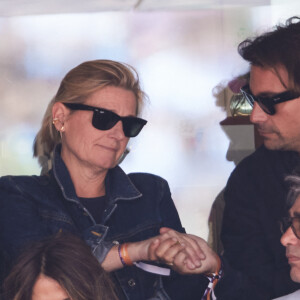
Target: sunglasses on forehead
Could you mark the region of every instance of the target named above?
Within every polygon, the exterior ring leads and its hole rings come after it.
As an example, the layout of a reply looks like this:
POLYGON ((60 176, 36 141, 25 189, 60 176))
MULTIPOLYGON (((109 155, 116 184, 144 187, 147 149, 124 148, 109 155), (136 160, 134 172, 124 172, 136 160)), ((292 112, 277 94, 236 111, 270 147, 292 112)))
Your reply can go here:
POLYGON ((72 110, 80 110, 93 111, 92 125, 97 129, 102 130, 108 130, 112 128, 120 121, 122 121, 123 129, 124 133, 126 137, 134 137, 138 135, 147 121, 141 118, 130 116, 122 117, 111 111, 105 109, 78 103, 63 103, 66 107, 72 110))
POLYGON ((276 113, 275 106, 276 104, 292 100, 297 98, 300 96, 290 91, 286 91, 282 93, 277 94, 273 96, 254 96, 251 91, 249 86, 248 84, 244 86, 240 89, 240 90, 243 95, 252 107, 254 106, 254 102, 257 102, 258 104, 264 112, 270 115, 274 115, 276 113))
POLYGON ((283 234, 287 231, 289 227, 291 227, 293 232, 298 239, 300 239, 300 217, 285 217, 287 218, 283 218, 280 222, 280 227, 281 231, 283 234))

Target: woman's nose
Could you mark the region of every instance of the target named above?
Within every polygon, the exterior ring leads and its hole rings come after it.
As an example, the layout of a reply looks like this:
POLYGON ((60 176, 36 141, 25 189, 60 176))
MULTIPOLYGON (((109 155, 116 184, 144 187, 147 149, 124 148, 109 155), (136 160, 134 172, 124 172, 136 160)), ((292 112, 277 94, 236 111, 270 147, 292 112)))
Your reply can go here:
POLYGON ((255 102, 254 103, 253 109, 250 116, 250 121, 255 124, 264 123, 268 118, 268 114, 264 112, 260 106, 255 102))
POLYGON ((110 130, 110 135, 115 138, 119 140, 123 139, 125 136, 123 129, 123 124, 121 120, 117 122, 110 130))

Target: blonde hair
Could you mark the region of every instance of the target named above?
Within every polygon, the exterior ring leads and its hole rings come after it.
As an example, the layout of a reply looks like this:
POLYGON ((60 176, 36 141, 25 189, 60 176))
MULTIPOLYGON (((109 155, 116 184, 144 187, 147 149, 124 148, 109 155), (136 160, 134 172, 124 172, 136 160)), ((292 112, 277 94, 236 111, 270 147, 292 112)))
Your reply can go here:
POLYGON ((33 148, 34 153, 33 156, 38 157, 42 167, 49 168, 50 166, 44 166, 50 162, 55 146, 62 141, 58 132, 52 124, 52 110, 53 106, 56 102, 75 103, 84 103, 87 97, 91 95, 94 92, 106 86, 117 86, 133 92, 136 98, 137 104, 137 116, 141 111, 142 107, 147 97, 145 93, 141 89, 138 74, 134 68, 127 64, 109 60, 95 60, 85 62, 70 70, 63 79, 55 96, 48 105, 42 121, 42 125, 35 138, 33 148))

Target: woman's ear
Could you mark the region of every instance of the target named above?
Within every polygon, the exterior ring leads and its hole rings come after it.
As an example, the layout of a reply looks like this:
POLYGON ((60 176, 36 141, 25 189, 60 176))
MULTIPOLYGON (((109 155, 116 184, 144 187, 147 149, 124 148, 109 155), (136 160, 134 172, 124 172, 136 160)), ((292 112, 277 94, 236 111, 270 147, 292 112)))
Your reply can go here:
POLYGON ((53 124, 57 130, 58 131, 64 131, 64 125, 66 118, 69 113, 69 111, 65 106, 64 104, 60 102, 55 102, 52 108, 52 114, 53 124))

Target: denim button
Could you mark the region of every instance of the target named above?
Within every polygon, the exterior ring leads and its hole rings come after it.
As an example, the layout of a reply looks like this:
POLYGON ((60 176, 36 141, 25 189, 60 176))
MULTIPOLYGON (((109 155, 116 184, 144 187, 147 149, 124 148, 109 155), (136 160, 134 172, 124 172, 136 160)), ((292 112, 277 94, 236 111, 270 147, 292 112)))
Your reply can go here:
POLYGON ((130 287, 134 287, 136 284, 136 283, 134 279, 130 279, 128 282, 128 284, 130 287))

